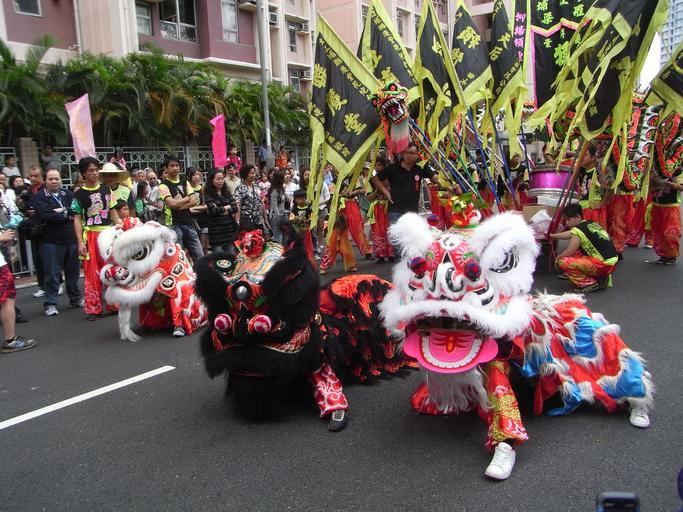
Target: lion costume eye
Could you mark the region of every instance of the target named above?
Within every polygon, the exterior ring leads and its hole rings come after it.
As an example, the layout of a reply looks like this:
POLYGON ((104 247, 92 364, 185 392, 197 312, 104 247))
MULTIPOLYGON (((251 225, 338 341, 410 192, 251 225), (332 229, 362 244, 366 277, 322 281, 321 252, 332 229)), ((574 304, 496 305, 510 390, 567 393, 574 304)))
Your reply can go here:
POLYGON ((503 261, 499 264, 491 267, 491 271, 498 273, 504 273, 508 272, 517 266, 518 260, 518 256, 516 252, 511 250, 505 253, 503 261))
POLYGON ((148 256, 152 249, 152 243, 148 242, 144 244, 131 255, 131 259, 138 261, 142 261, 148 256))

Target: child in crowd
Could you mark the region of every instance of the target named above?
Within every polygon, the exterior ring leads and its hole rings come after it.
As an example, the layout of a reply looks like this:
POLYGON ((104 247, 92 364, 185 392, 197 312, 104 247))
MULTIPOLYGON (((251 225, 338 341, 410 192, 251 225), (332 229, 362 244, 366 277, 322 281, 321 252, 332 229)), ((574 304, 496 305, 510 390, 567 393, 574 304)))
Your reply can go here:
POLYGON ((122 221, 130 217, 130 211, 127 202, 120 199, 116 201, 115 209, 120 220, 122 221))
POLYGON ((307 202, 307 195, 305 190, 298 190, 293 193, 294 203, 290 213, 290 221, 294 228, 302 235, 307 256, 314 266, 316 266, 311 229, 310 228, 312 210, 310 206, 307 202))

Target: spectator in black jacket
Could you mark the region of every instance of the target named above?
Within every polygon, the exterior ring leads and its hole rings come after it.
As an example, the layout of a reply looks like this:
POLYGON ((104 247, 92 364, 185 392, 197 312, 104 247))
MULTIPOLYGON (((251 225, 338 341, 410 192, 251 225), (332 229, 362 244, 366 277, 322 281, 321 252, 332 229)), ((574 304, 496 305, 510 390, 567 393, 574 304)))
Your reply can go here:
POLYGON ((33 197, 31 203, 35 210, 36 222, 45 224, 40 244, 40 254, 45 275, 44 291, 45 289, 44 308, 46 316, 58 316, 57 301, 60 277, 63 269, 65 274, 66 289, 71 307, 83 307, 83 296, 78 286, 79 272, 78 246, 73 226, 73 219, 70 211, 73 195, 70 191, 62 188, 61 177, 59 171, 53 169, 46 172, 45 186, 39 189, 33 197))
POLYGON ((234 217, 238 210, 236 199, 230 192, 225 180, 225 173, 217 168, 210 173, 205 189, 204 196, 208 214, 208 227, 209 245, 212 252, 229 252, 234 250, 234 243, 239 228, 234 217))

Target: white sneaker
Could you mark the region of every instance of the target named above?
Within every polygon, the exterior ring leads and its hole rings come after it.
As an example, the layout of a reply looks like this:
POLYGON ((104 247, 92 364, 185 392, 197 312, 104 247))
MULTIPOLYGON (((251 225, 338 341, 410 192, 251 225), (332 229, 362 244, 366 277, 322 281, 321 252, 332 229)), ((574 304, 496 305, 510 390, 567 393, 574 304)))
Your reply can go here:
POLYGON ((631 425, 640 428, 646 428, 650 426, 650 421, 647 407, 641 406, 635 406, 631 408, 630 421, 631 425))
POLYGON ((58 291, 58 295, 63 295, 65 293, 65 289, 64 284, 60 284, 58 291))
POLYGON ((502 442, 496 446, 493 458, 490 463, 485 472, 486 476, 492 479, 499 480, 506 480, 510 475, 514 466, 516 458, 516 454, 513 448, 509 444, 502 442))
POLYGON ((179 326, 176 326, 173 331, 173 337, 182 337, 186 336, 186 333, 183 327, 179 326))
POLYGON ((52 305, 49 305, 45 310, 45 315, 48 316, 55 316, 59 314, 59 312, 56 306, 52 305))
POLYGON ((40 298, 45 296, 45 291, 41 289, 39 289, 39 290, 31 295, 35 298, 40 298))

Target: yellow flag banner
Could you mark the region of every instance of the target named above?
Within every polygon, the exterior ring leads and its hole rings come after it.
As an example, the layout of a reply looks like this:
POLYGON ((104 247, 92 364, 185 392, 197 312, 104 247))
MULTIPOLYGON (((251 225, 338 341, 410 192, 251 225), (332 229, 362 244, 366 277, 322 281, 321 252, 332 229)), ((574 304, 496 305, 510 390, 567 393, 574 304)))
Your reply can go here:
POLYGON ((357 54, 363 63, 374 75, 379 81, 383 85, 390 81, 396 81, 408 89, 408 104, 419 97, 419 88, 412 69, 411 59, 402 40, 398 35, 390 18, 381 0, 373 0, 369 10, 357 54))
POLYGON ((666 104, 665 113, 673 109, 681 115, 683 115, 683 40, 667 63, 651 83, 651 92, 647 102, 652 103, 653 99, 657 99, 666 104))
POLYGON ((431 1, 424 1, 422 8, 417 38, 417 46, 414 70, 420 89, 421 101, 420 106, 419 123, 430 138, 432 147, 436 147, 439 143, 448 133, 457 105, 465 106, 462 90, 455 71, 451 57, 431 1))
MULTIPOLYGON (((329 162, 338 170, 338 184, 353 172, 361 159, 365 157, 381 133, 380 120, 370 100, 370 95, 380 87, 379 83, 345 44, 323 18, 319 16, 315 52, 313 86, 310 109, 310 119, 312 134, 311 173, 308 194, 312 204, 312 226, 317 219, 320 195, 323 184, 322 171, 325 163, 329 162)), ((334 225, 339 195, 336 189, 330 207, 330 226, 334 225)))
POLYGON ((518 138, 518 134, 520 130, 523 105, 527 92, 525 81, 526 68, 525 64, 529 22, 528 11, 528 0, 515 0, 512 16, 508 16, 503 0, 496 0, 493 13, 491 41, 489 47, 489 57, 493 77, 492 88, 492 94, 493 100, 492 109, 494 117, 502 108, 505 112, 504 124, 508 134, 510 154, 523 154, 518 138))
POLYGON ((459 79, 463 93, 464 103, 468 107, 486 98, 489 94, 488 86, 492 76, 491 70, 488 59, 488 53, 485 41, 479 32, 463 0, 459 0, 456 8, 451 55, 455 68, 456 75, 459 79))
POLYGON ((585 139, 592 139, 601 134, 611 124, 614 136, 623 128, 631 114, 632 96, 636 80, 639 75, 655 34, 666 19, 668 0, 596 0, 585 15, 584 24, 575 32, 570 43, 565 66, 560 70, 555 85, 555 106, 550 118, 553 122, 565 116, 566 110, 573 109, 575 114, 569 133, 573 127, 577 127, 585 139))

